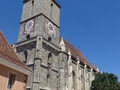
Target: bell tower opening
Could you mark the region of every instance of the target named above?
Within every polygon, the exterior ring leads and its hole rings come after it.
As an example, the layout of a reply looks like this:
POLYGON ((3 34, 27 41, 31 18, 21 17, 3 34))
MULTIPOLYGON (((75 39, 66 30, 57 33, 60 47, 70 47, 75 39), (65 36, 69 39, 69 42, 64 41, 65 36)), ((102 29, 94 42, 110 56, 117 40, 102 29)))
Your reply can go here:
POLYGON ((52 11, 53 3, 51 3, 51 10, 50 15, 50 19, 52 19, 52 11))

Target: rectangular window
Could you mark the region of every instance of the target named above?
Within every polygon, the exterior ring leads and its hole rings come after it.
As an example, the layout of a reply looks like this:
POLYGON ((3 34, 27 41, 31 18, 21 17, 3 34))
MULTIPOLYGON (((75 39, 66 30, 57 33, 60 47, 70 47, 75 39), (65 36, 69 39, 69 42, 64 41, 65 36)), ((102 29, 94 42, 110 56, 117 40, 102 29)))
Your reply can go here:
POLYGON ((15 74, 11 74, 10 72, 9 77, 9 79, 7 89, 9 90, 13 90, 14 85, 16 76, 15 74))

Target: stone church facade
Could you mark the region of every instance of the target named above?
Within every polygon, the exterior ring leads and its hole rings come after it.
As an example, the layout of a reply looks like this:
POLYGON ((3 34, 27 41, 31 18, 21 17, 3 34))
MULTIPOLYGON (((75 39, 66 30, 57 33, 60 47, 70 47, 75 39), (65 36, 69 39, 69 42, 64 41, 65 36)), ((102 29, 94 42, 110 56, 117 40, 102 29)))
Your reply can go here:
POLYGON ((54 0, 23 0, 23 7, 22 16, 20 24, 19 33, 17 43, 13 45, 13 47, 16 52, 21 60, 32 70, 33 70, 33 73, 28 76, 27 86, 27 90, 89 90, 91 83, 94 78, 94 74, 98 71, 95 67, 94 65, 90 64, 79 50, 74 47, 61 37, 60 38, 59 33, 60 25, 59 27, 60 8, 61 8, 59 4, 54 0))

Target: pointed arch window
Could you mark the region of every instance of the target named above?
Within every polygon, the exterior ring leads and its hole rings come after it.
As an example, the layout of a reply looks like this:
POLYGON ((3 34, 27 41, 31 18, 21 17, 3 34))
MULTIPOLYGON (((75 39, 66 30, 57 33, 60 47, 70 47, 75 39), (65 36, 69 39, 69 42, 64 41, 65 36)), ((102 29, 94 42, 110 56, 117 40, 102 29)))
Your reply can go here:
POLYGON ((48 55, 48 64, 51 64, 52 62, 52 54, 50 52, 48 55))
POLYGON ((75 73, 76 72, 72 71, 73 81, 73 90, 75 90, 75 73))
MULTIPOLYGON (((49 84, 50 84, 51 80, 50 81, 51 70, 52 58, 52 54, 50 52, 48 55, 48 67, 47 80, 47 84, 49 84)), ((48 86, 49 86, 50 85, 48 85, 48 86)))
POLYGON ((26 50, 25 49, 24 54, 25 58, 24 62, 25 64, 28 58, 28 51, 26 50))

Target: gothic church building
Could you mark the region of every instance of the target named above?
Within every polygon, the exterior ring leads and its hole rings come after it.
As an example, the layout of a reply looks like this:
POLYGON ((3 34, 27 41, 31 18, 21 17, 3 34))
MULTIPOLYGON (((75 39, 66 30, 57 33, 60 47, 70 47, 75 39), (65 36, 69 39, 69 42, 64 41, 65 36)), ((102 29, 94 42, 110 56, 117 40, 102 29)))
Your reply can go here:
POLYGON ((57 0, 23 0, 23 8, 18 37, 17 43, 13 45, 13 47, 19 57, 33 72, 28 76, 27 85, 27 90, 89 90, 90 88, 91 83, 94 78, 94 74, 98 71, 96 67, 88 62, 81 52, 70 44, 59 35, 60 28, 59 24, 60 18, 60 5, 55 1, 57 0))

